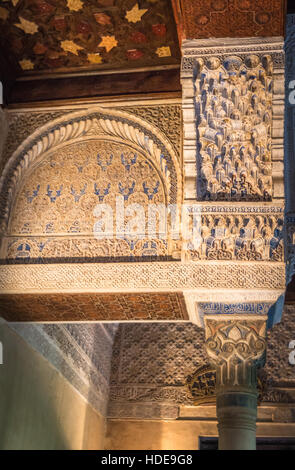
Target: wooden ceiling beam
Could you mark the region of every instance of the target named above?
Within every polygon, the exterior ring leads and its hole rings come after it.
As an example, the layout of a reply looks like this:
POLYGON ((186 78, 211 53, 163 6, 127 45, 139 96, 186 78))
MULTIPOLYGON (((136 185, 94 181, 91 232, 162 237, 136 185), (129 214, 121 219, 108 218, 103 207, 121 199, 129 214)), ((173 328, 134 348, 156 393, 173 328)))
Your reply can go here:
POLYGON ((177 66, 176 68, 165 70, 154 70, 130 73, 127 72, 109 75, 88 75, 73 77, 68 77, 22 81, 16 81, 10 92, 7 102, 9 106, 24 105, 40 102, 50 102, 59 100, 64 101, 70 100, 93 99, 107 96, 109 97, 121 95, 130 96, 130 95, 147 94, 180 93, 181 89, 180 80, 180 70, 177 66))

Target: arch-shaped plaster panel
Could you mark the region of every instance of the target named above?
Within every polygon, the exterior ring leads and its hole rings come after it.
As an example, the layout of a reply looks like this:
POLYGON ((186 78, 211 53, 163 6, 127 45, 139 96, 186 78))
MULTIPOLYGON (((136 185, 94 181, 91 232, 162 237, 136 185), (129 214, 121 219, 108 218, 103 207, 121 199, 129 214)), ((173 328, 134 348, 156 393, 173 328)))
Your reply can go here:
MULTIPOLYGON (((182 196, 181 173, 178 158, 171 144, 164 135, 148 123, 139 118, 128 115, 120 111, 100 109, 90 112, 79 112, 68 114, 42 127, 25 140, 9 160, 0 179, 1 205, 1 229, 3 237, 1 257, 15 257, 17 252, 39 258, 47 242, 44 237, 49 238, 49 245, 59 245, 60 240, 52 238, 54 224, 47 223, 45 228, 40 215, 40 227, 38 227, 40 207, 34 212, 39 191, 42 192, 43 201, 47 201, 44 207, 44 213, 49 213, 62 199, 63 181, 71 177, 67 163, 76 165, 78 181, 85 180, 82 189, 69 181, 67 191, 71 193, 73 208, 77 208, 88 190, 92 191, 92 197, 99 202, 108 202, 110 185, 113 181, 125 201, 130 197, 131 203, 141 203, 145 197, 151 203, 154 195, 156 203, 167 204, 180 204, 182 196), (100 177, 104 184, 96 182, 95 175, 87 179, 87 175, 82 175, 83 165, 80 160, 91 158, 91 164, 101 171, 100 177), (29 204, 26 210, 35 215, 35 224, 32 231, 23 221, 25 198, 29 204), (107 173, 107 167, 114 163, 119 167, 124 183, 107 173), (81 158, 71 160, 71 152, 79 154, 81 158), (25 185, 28 181, 33 184, 31 190, 25 185), (50 183, 55 172, 55 185, 50 183), (109 152, 109 158, 102 155, 104 151, 109 152), (59 176, 52 168, 60 168, 59 176), (142 186, 140 195, 138 184, 142 186), (49 178, 45 184, 44 177, 49 178), (36 176, 42 179, 37 182, 36 176), (102 162, 105 157, 106 165, 102 162)), ((54 235, 63 236, 69 232, 80 240, 80 247, 76 245, 74 251, 66 249, 63 240, 62 247, 53 249, 45 249, 42 258, 47 253, 54 253, 58 257, 76 256, 84 251, 81 247, 87 241, 81 239, 81 234, 92 239, 92 243, 88 248, 88 256, 92 252, 94 257, 100 255, 113 257, 118 253, 125 255, 130 254, 130 246, 137 249, 131 254, 167 255, 167 244, 155 240, 146 245, 142 239, 136 248, 133 242, 120 240, 120 248, 114 250, 99 248, 98 253, 93 253, 93 234, 86 230, 76 230, 56 224, 59 233, 54 235), (126 247, 122 251, 122 243, 126 247)), ((80 217, 77 213, 77 219, 83 219, 83 212, 80 206, 80 217)), ((67 242, 72 246, 72 238, 67 242)))

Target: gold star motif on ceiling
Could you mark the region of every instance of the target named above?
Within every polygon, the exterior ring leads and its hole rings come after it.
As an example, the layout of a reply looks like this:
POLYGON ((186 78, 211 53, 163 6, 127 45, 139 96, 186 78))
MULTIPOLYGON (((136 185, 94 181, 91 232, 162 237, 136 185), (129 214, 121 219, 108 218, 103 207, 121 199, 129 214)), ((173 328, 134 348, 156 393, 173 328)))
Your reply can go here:
POLYGON ((83 2, 80 0, 67 0, 67 7, 72 11, 78 11, 83 8, 83 2))
POLYGON ((7 19, 9 15, 9 11, 5 8, 0 7, 0 19, 4 20, 5 22, 6 20, 7 19))
POLYGON ((128 22, 136 23, 137 22, 141 21, 142 16, 149 10, 147 9, 140 9, 138 5, 138 3, 136 3, 132 9, 126 12, 125 18, 127 18, 128 22))
POLYGON ((30 70, 34 69, 34 65, 31 60, 26 59, 22 59, 24 60, 19 61, 20 67, 21 65, 22 70, 30 70))
POLYGON ((89 53, 87 56, 89 62, 95 64, 100 64, 102 62, 102 58, 99 53, 89 53))
POLYGON ((102 40, 98 46, 99 47, 105 47, 106 51, 107 52, 111 51, 113 48, 117 46, 118 42, 115 38, 115 36, 102 36, 102 40))
POLYGON ((169 46, 165 47, 161 47, 157 48, 156 53, 159 57, 170 57, 171 55, 171 51, 169 46))
POLYGON ((35 23, 25 19, 21 17, 19 17, 20 23, 14 25, 17 27, 23 30, 25 33, 30 34, 36 34, 34 33, 38 32, 38 27, 35 23))
POLYGON ((78 51, 83 49, 84 48, 78 45, 72 41, 68 40, 65 40, 61 42, 61 47, 64 51, 74 53, 72 54, 78 55, 78 51))

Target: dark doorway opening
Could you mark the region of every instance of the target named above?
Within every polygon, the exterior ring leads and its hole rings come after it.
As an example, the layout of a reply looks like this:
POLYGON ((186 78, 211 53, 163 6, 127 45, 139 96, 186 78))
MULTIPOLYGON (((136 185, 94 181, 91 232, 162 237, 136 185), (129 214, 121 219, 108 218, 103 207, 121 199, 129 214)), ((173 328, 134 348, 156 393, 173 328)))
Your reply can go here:
MULTIPOLYGON (((257 438, 256 442, 257 450, 295 450, 295 438, 278 438, 274 437, 272 438, 257 438)), ((218 450, 218 437, 199 437, 199 450, 218 450)))

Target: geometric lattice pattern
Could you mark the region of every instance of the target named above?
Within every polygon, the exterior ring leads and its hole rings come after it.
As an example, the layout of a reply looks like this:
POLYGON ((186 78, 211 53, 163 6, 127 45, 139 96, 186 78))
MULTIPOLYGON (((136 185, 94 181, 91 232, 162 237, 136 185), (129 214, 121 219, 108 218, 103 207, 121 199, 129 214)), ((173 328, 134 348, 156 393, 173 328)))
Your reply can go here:
POLYGON ((132 324, 120 325, 115 340, 113 348, 112 370, 111 383, 115 385, 140 384, 165 386, 170 385, 184 385, 186 376, 199 365, 207 361, 203 347, 204 341, 204 330, 190 323, 181 323, 169 324, 157 323, 155 324, 132 324))
POLYGON ((16 295, 10 294, 4 295, 0 295, 0 304, 1 316, 8 321, 107 321, 119 320, 121 321, 140 320, 184 320, 188 319, 183 297, 181 294, 174 293, 108 294, 93 293, 77 294, 67 293, 49 294, 24 294, 16 295))
MULTIPOLYGON (((184 35, 187 39, 196 38, 224 37, 279 36, 284 34, 283 28, 284 24, 284 13, 283 0, 257 0, 253 1, 249 0, 240 0, 236 1, 230 0, 204 0, 200 1, 182 0, 181 2, 184 27, 184 35)), ((174 5, 178 4, 178 0, 173 0, 174 5)))

